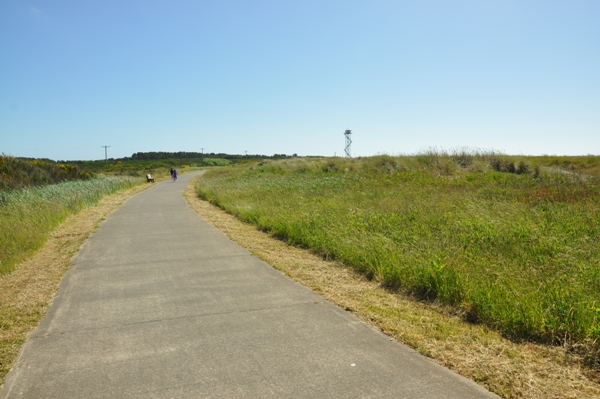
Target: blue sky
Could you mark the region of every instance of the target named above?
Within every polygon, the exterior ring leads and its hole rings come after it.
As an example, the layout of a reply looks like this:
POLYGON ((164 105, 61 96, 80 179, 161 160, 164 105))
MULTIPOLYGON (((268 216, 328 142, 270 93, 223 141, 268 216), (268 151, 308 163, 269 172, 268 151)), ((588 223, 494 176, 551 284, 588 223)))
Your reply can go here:
POLYGON ((140 151, 193 151, 260 154, 344 155, 345 129, 352 129, 352 156, 415 153, 433 147, 450 150, 465 147, 516 154, 600 155, 600 1, 567 0, 355 1, 306 0, 300 1, 127 1, 43 1, 3 0, 0 4, 0 152, 8 155, 47 158, 58 160, 104 159, 104 145, 109 145, 108 157, 124 157, 140 151))

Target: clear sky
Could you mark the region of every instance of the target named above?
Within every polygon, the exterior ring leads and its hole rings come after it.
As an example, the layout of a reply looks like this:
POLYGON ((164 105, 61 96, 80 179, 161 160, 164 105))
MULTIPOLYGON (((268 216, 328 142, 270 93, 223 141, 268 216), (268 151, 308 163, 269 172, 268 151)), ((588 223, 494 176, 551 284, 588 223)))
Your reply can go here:
POLYGON ((67 160, 104 159, 104 145, 108 145, 108 157, 123 157, 139 151, 193 151, 260 154, 344 155, 345 129, 352 129, 352 156, 411 154, 433 147, 449 150, 465 147, 515 154, 545 154, 568 155, 600 154, 600 0, 416 0, 412 1, 256 0, 161 0, 46 1, 2 0, 0 4, 0 152, 9 155, 67 160))

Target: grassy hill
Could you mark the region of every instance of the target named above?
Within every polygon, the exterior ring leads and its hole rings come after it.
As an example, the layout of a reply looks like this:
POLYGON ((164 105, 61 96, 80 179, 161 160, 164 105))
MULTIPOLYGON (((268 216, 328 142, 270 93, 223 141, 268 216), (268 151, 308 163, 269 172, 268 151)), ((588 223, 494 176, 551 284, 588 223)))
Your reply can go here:
POLYGON ((308 248, 326 258, 335 258, 392 288, 407 291, 425 300, 438 300, 451 305, 467 320, 488 325, 510 337, 571 346, 586 352, 591 363, 599 363, 600 319, 600 201, 600 185, 596 176, 598 157, 570 160, 572 167, 564 169, 551 158, 513 157, 490 153, 430 153, 413 156, 392 157, 387 156, 353 159, 334 158, 318 160, 297 159, 263 163, 243 168, 222 168, 207 173, 197 187, 200 196, 289 243, 308 248))

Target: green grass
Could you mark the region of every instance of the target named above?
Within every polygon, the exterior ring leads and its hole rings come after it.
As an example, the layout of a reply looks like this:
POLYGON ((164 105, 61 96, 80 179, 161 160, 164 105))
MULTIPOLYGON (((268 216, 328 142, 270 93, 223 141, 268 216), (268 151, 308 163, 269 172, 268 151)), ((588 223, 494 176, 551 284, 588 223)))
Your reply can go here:
POLYGON ((391 287, 404 289, 423 298, 437 299, 458 307, 469 320, 485 323, 511 337, 533 339, 549 343, 574 344, 597 350, 600 332, 600 188, 596 177, 558 171, 531 163, 532 159, 509 157, 498 154, 465 152, 443 153, 433 151, 416 156, 392 157, 386 156, 359 159, 291 160, 264 163, 248 168, 226 168, 210 171, 198 183, 198 194, 226 210, 292 244, 308 248, 322 256, 338 259, 391 287))
POLYGON ((82 170, 79 166, 70 164, 58 163, 47 160, 25 159, 20 159, 4 155, 0 155, 0 190, 20 189, 26 187, 60 183, 60 182, 76 180, 88 180, 93 178, 93 174, 87 171, 82 170))
POLYGON ((586 155, 588 156, 549 156, 525 157, 526 160, 530 160, 535 162, 541 166, 556 167, 567 170, 581 172, 591 175, 600 176, 600 156, 586 155))
POLYGON ((85 207, 94 205, 103 197, 119 190, 134 186, 144 180, 125 177, 117 178, 104 178, 81 181, 74 181, 51 185, 16 190, 0 191, 0 276, 13 270, 15 265, 41 247, 50 233, 55 228, 70 215, 85 207))

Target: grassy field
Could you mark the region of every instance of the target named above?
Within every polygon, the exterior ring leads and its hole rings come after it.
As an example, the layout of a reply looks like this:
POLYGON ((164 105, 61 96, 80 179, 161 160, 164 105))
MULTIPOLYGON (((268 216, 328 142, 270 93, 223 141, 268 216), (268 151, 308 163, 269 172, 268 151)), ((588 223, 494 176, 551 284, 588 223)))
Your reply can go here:
POLYGON ((81 181, 73 181, 50 185, 14 190, 0 191, 0 276, 13 270, 14 266, 37 250, 46 241, 48 234, 70 215, 85 207, 95 205, 102 197, 120 190, 141 183, 143 179, 127 177, 115 177, 113 178, 103 178, 81 181))
POLYGON ((587 354, 590 365, 598 365, 598 343, 600 336, 600 208, 600 189, 596 176, 558 168, 544 159, 518 158, 486 153, 430 153, 415 156, 312 160, 302 159, 268 162, 248 167, 232 167, 209 171, 197 187, 200 196, 289 243, 308 248, 326 258, 337 259, 394 289, 402 289, 424 299, 436 299, 452 305, 468 320, 488 325, 512 338, 567 345, 587 354))

